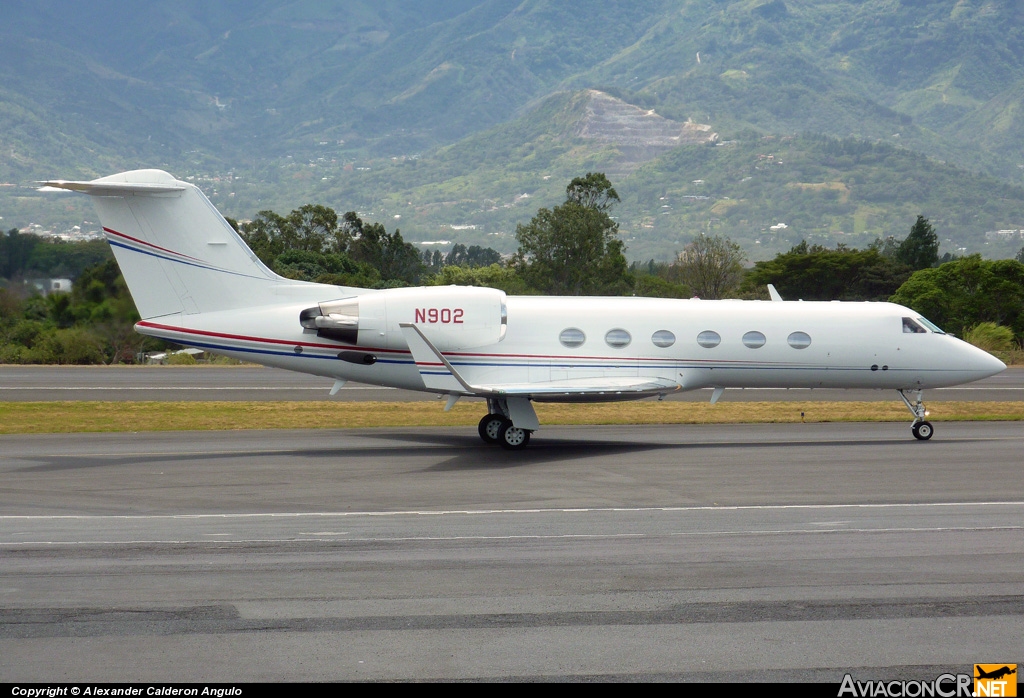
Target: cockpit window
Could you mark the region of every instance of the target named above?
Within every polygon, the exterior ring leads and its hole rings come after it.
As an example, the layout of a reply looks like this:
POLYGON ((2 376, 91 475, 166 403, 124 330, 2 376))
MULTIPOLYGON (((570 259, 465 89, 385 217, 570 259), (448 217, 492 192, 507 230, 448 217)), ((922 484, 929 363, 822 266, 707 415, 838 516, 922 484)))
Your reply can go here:
POLYGON ((917 321, 922 324, 930 330, 935 333, 940 334, 945 334, 945 332, 933 323, 923 317, 918 317, 917 321))
POLYGON ((904 333, 927 333, 927 330, 920 324, 912 318, 908 317, 904 317, 902 320, 904 333))

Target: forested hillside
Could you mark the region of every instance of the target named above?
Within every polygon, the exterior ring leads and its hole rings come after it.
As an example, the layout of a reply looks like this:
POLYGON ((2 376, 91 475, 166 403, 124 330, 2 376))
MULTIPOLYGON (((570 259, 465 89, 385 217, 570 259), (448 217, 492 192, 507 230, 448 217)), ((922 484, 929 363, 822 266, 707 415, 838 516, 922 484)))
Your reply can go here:
MULTIPOLYGON (((1024 188, 957 168, 891 144, 816 135, 772 136, 749 130, 671 148, 647 147, 644 160, 629 141, 637 129, 623 129, 621 142, 583 136, 592 92, 555 94, 523 117, 416 159, 375 161, 368 170, 338 168, 327 181, 310 184, 319 200, 349 204, 380 218, 396 220, 410 240, 421 241, 484 242, 506 253, 515 250, 513 230, 539 206, 551 206, 561 198, 563 182, 587 170, 620 171, 612 180, 623 199, 616 213, 630 259, 668 259, 697 233, 724 233, 741 243, 752 259, 764 259, 805 239, 822 244, 867 245, 875 239, 902 234, 921 213, 936 225, 944 252, 1012 256, 1024 243, 1019 234, 1012 239, 987 240, 986 231, 1024 228, 1024 188)), ((302 174, 300 166, 284 165, 282 174, 302 174)))
POLYGON ((74 2, 70 0, 9 0, 0 11, 0 225, 69 226, 93 219, 87 201, 36 197, 30 182, 49 177, 91 177, 136 167, 161 167, 198 183, 229 216, 251 218, 264 208, 289 209, 309 201, 393 217, 409 239, 451 238, 501 247, 500 235, 530 216, 522 195, 550 204, 559 188, 544 184, 592 169, 608 171, 623 194, 622 229, 634 238, 627 246, 638 256, 672 248, 698 225, 729 224, 752 253, 762 222, 723 198, 740 199, 782 221, 797 220, 808 235, 883 231, 921 212, 931 217, 951 244, 992 255, 1005 254, 977 238, 992 228, 1020 228, 1021 222, 1005 219, 1001 198, 1014 207, 1017 194, 947 197, 948 182, 934 187, 929 172, 942 166, 917 158, 919 176, 905 201, 880 202, 851 186, 853 176, 886 188, 906 180, 910 153, 894 173, 879 177, 845 169, 807 147, 795 156, 822 176, 796 178, 790 195, 750 193, 758 182, 708 199, 707 210, 670 203, 671 213, 651 209, 652 196, 685 195, 681 184, 715 176, 685 172, 690 154, 628 153, 624 143, 603 141, 543 113, 555 98, 598 90, 677 123, 702 124, 744 149, 761 137, 813 134, 865 141, 853 147, 907 149, 957 166, 945 176, 983 194, 1003 185, 968 174, 982 172, 1004 183, 1024 184, 1024 6, 1013 0, 602 0, 581 5, 563 0, 458 0, 442 3, 412 0, 354 1, 336 4, 291 0, 207 3, 74 2), (479 225, 488 233, 457 236, 443 225, 479 225), (495 215, 478 224, 469 220, 483 198, 495 215), (415 214, 398 210, 398 198, 420 205, 415 214), (812 198, 837 197, 840 205, 813 206, 812 198))

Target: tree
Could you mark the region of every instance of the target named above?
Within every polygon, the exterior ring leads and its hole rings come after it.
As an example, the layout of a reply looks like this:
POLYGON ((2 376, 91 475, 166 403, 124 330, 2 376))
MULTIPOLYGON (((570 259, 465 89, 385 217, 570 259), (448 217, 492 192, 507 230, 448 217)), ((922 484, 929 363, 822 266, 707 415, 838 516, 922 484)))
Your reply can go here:
POLYGON ((464 286, 475 286, 500 289, 511 295, 523 295, 531 292, 514 269, 496 264, 492 264, 488 266, 471 267, 452 265, 446 266, 438 273, 428 281, 428 285, 435 286, 457 285, 464 286))
POLYGON ((274 260, 273 271, 287 278, 335 285, 367 288, 379 285, 381 278, 377 270, 367 264, 354 261, 350 256, 343 254, 328 254, 296 249, 284 251, 274 260))
POLYGON ((511 264, 529 286, 548 294, 571 295, 621 294, 629 291, 633 284, 623 252, 624 243, 616 237, 619 228, 607 213, 618 197, 605 176, 599 173, 589 173, 586 177, 573 179, 567 188, 565 203, 552 209, 541 208, 527 225, 517 225, 516 236, 520 246, 511 264))
POLYGON ((4 233, 0 233, 0 278, 8 278, 34 276, 75 278, 85 269, 113 258, 110 247, 105 240, 95 240, 84 242, 67 242, 60 240, 48 240, 32 234, 22 234, 15 228, 4 233))
POLYGON ((659 276, 651 274, 638 274, 635 278, 635 282, 633 291, 635 296, 669 298, 689 298, 692 294, 686 286, 669 281, 659 276))
POLYGON ((746 258, 741 248, 726 237, 708 236, 701 234, 685 247, 678 260, 677 264, 681 281, 698 297, 706 299, 719 299, 738 285, 743 275, 743 263, 746 258))
POLYGON ((494 249, 473 245, 467 248, 464 244, 455 244, 444 260, 444 265, 449 266, 455 265, 459 266, 476 267, 489 266, 501 263, 501 255, 494 249))
POLYGON ((258 213, 253 220, 242 225, 239 234, 250 248, 264 264, 272 268, 275 260, 289 245, 289 225, 286 219, 272 211, 266 210, 258 213))
POLYGON ((339 225, 337 215, 333 209, 320 205, 308 204, 290 212, 285 218, 272 211, 260 211, 252 221, 241 227, 240 234, 250 248, 264 263, 273 268, 276 257, 287 250, 297 250, 329 254, 345 254, 348 249, 350 234, 348 228, 339 225))
POLYGON ((619 202, 620 198, 608 179, 603 173, 588 173, 583 177, 575 177, 566 188, 567 202, 571 201, 588 208, 592 208, 604 212, 609 211, 614 204, 619 202))
POLYGON ((867 248, 876 250, 884 257, 895 260, 903 240, 899 240, 891 235, 884 239, 878 238, 867 248))
POLYGON ((286 219, 294 240, 291 248, 320 252, 346 253, 349 239, 346 231, 339 228, 337 215, 333 209, 321 205, 308 204, 292 211, 286 219))
POLYGON ((1019 339, 1024 333, 1024 265, 1014 260, 984 260, 978 255, 972 255, 936 267, 916 271, 889 300, 912 308, 948 331, 961 335, 966 328, 987 322, 1010 327, 1019 339))
POLYGON ((939 241, 934 229, 925 217, 919 214, 917 219, 908 236, 899 246, 895 255, 896 261, 906 265, 915 271, 932 267, 938 260, 939 241))
POLYGON ((260 211, 252 221, 241 226, 240 235, 259 258, 269 267, 284 277, 347 286, 373 287, 403 285, 415 282, 423 271, 423 262, 417 249, 403 240, 398 229, 390 235, 380 223, 366 224, 352 211, 345 213, 340 220, 333 209, 319 205, 306 204, 283 217, 272 211, 260 211))
POLYGON ((27 267, 31 256, 36 246, 40 241, 40 237, 33 235, 23 235, 15 228, 10 230, 4 235, 0 235, 0 278, 10 278, 23 272, 27 267))
POLYGON ((377 270, 386 285, 392 285, 396 282, 408 284, 417 281, 424 269, 423 260, 415 246, 405 242, 397 228, 393 234, 389 234, 381 223, 364 224, 353 211, 343 215, 343 228, 351 237, 350 256, 357 261, 368 264, 377 270))
POLYGON ((881 253, 878 244, 863 250, 851 249, 841 245, 831 249, 816 245, 810 246, 804 241, 769 261, 757 262, 744 279, 742 289, 746 292, 761 290, 769 283, 774 284, 784 298, 811 300, 860 300, 885 301, 910 277, 910 269, 881 253))

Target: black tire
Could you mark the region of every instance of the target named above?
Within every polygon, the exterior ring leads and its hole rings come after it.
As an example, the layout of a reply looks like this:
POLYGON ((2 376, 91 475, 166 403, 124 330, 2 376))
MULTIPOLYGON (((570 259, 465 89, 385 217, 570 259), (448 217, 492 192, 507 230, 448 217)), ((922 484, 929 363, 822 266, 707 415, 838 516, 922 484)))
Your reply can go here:
POLYGON ((932 436, 934 432, 934 429, 931 423, 927 421, 923 421, 913 425, 912 432, 915 438, 919 440, 929 440, 932 436))
POLYGON ((495 444, 499 443, 501 432, 506 423, 511 423, 507 418, 500 414, 487 414, 481 420, 478 426, 478 431, 480 436, 485 443, 491 444, 495 444))
POLYGON ((529 442, 531 431, 516 427, 509 421, 502 426, 499 442, 502 447, 507 450, 520 450, 525 449, 529 442))

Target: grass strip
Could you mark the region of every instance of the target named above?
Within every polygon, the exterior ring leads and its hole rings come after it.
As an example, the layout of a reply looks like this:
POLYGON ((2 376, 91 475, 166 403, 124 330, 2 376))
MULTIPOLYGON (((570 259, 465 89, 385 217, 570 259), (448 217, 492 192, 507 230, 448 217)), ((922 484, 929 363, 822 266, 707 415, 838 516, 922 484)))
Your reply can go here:
MULTIPOLYGON (((433 426, 474 426, 486 411, 482 402, 462 402, 446 413, 440 402, 154 402, 65 401, 61 402, 0 402, 0 434, 272 429, 343 428, 433 426)), ((863 421, 911 421, 911 417, 902 402, 746 402, 709 404, 701 402, 639 402, 572 405, 540 404, 535 406, 542 425, 714 424, 731 423, 773 423, 863 421)), ((1024 402, 983 402, 955 401, 930 403, 930 421, 1024 421, 1024 402)))

